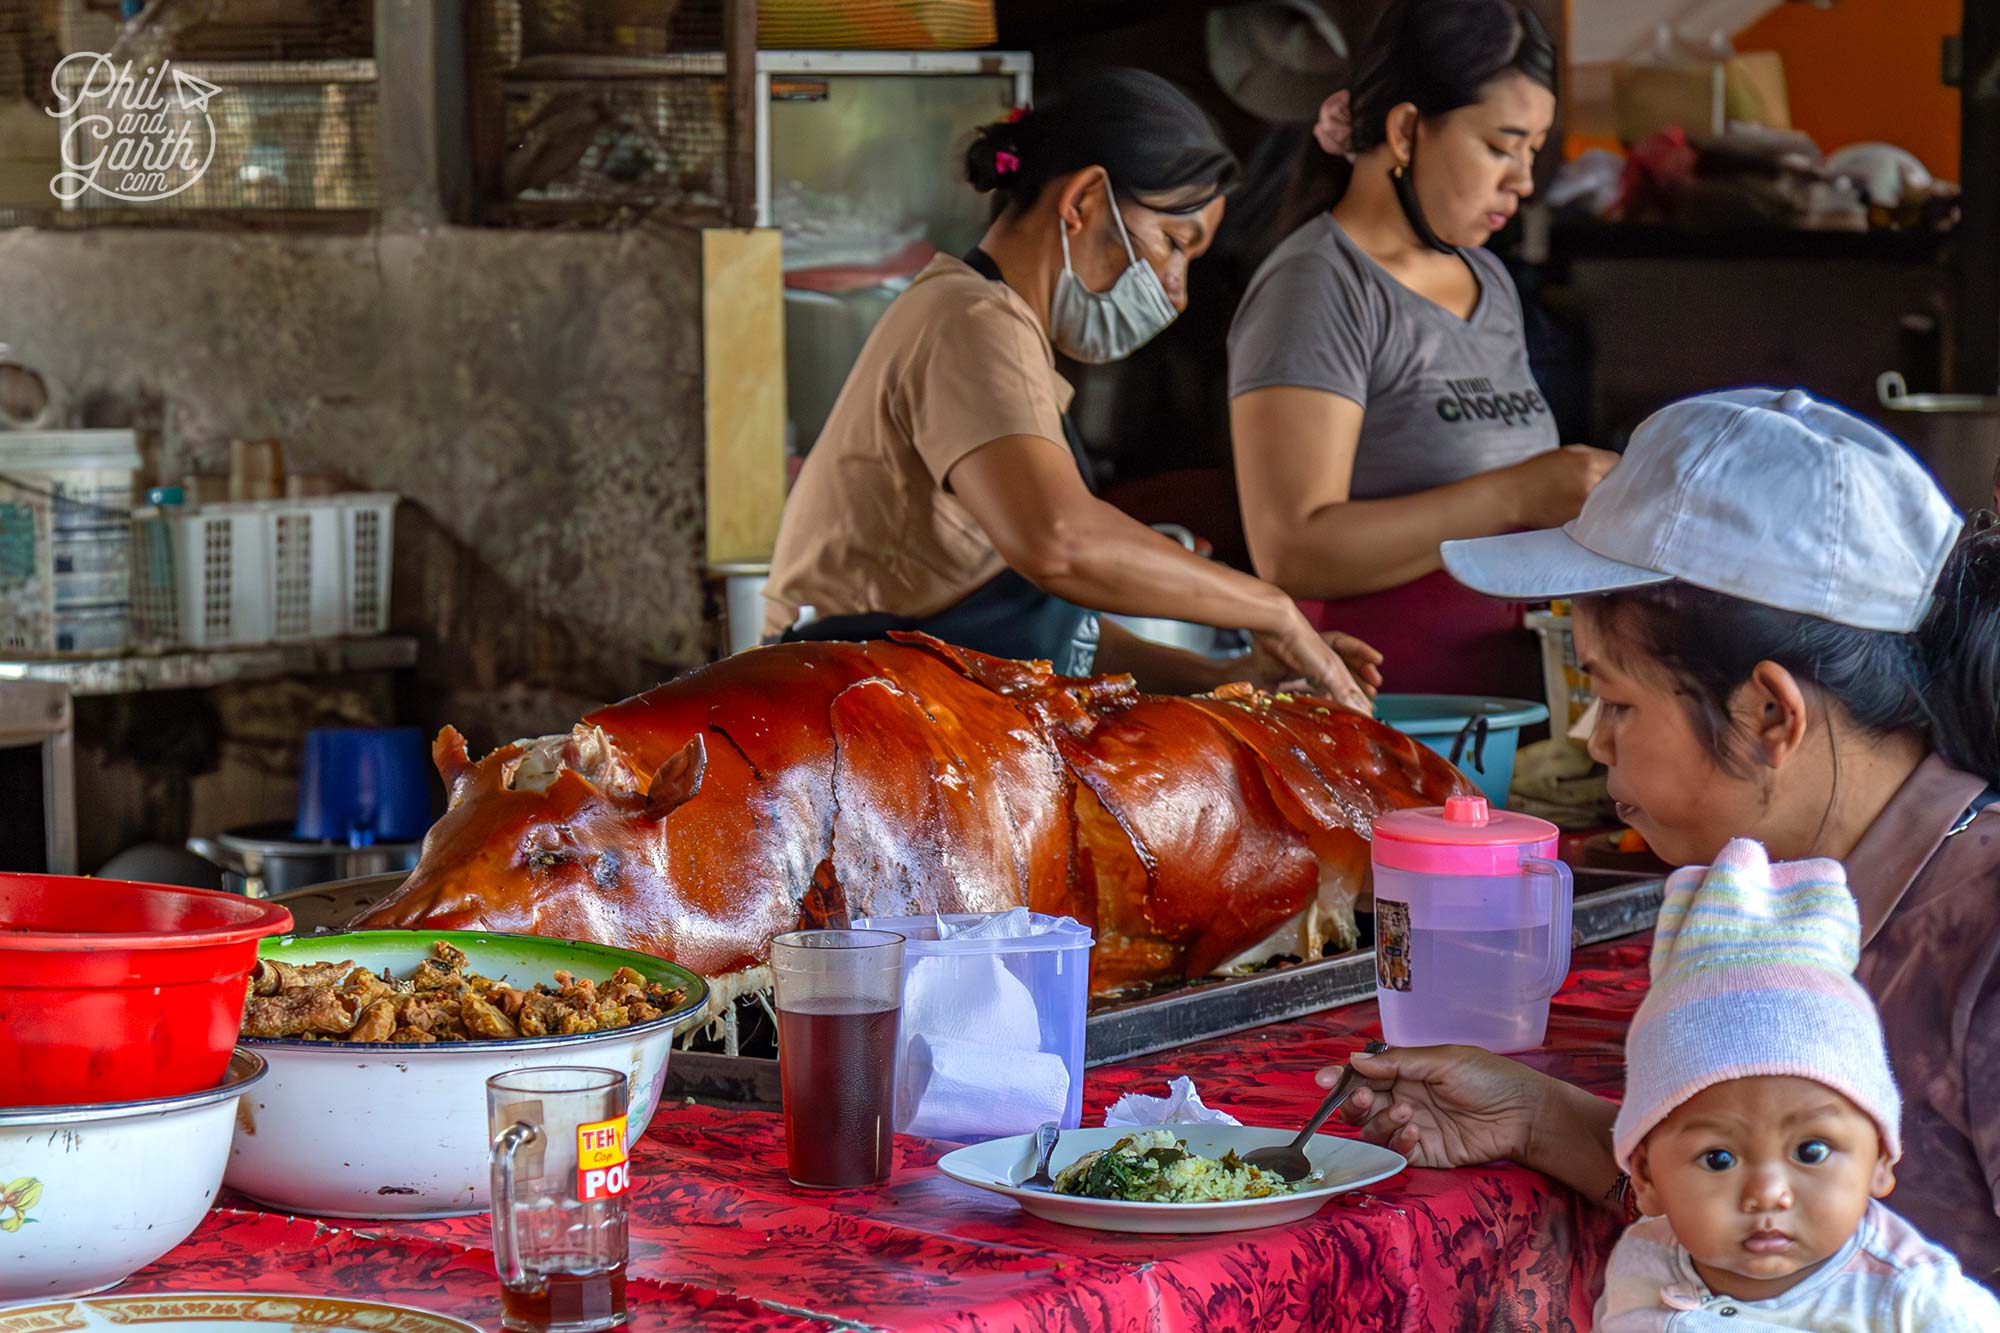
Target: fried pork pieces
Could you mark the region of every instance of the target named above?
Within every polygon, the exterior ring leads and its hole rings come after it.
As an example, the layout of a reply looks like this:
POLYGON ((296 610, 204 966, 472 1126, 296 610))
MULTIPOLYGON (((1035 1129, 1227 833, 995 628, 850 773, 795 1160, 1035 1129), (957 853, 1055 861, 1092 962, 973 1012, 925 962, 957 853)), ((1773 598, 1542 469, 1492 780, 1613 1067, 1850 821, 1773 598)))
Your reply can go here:
POLYGON ((342 961, 297 965, 270 959, 259 960, 246 1001, 242 1029, 243 1036, 360 1042, 429 1043, 580 1034, 610 1030, 657 1018, 681 1000, 680 992, 649 981, 625 966, 601 984, 557 970, 553 986, 538 984, 528 991, 471 972, 466 954, 445 941, 435 941, 432 954, 403 981, 342 961))

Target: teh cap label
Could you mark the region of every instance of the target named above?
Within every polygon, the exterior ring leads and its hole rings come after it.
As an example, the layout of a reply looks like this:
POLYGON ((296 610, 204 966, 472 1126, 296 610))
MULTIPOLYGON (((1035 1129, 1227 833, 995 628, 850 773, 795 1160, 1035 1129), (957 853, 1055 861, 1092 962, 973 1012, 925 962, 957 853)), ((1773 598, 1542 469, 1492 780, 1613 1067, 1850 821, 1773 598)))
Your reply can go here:
POLYGON ((627 1116, 620 1115, 607 1120, 583 1124, 577 1128, 578 1197, 584 1201, 617 1196, 629 1189, 630 1175, 627 1147, 627 1116))

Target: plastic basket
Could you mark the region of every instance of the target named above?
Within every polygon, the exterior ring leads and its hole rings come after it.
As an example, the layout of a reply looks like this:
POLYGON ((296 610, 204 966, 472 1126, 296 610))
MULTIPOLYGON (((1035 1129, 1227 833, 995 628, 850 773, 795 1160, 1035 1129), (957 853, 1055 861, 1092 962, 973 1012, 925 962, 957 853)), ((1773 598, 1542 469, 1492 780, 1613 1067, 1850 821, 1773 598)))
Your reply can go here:
POLYGON ((218 503, 185 509, 163 508, 142 511, 133 524, 134 602, 142 640, 155 646, 203 649, 381 633, 387 628, 394 495, 369 493, 302 499, 218 503))
POLYGON ((1524 617, 1526 626, 1537 634, 1540 643, 1544 686, 1554 734, 1563 735, 1588 709, 1594 697, 1590 678, 1580 665, 1573 637, 1571 616, 1565 611, 1530 611, 1524 617))
POLYGON ((399 497, 391 493, 359 493, 334 497, 343 509, 343 557, 345 573, 345 634, 372 635, 385 633, 389 626, 394 512, 399 497))

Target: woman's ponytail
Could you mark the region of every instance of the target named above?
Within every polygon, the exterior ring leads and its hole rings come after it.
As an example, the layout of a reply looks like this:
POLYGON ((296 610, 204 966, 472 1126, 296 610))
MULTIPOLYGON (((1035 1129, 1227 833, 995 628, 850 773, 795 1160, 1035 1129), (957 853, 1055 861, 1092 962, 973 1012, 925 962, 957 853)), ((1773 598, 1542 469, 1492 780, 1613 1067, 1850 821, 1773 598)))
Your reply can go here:
POLYGON ((1930 609, 1915 635, 1929 675, 1923 703, 1929 714, 1933 748, 1955 767, 1983 778, 1990 784, 2000 788, 2000 519, 1983 510, 1972 518, 1939 575, 1930 609))

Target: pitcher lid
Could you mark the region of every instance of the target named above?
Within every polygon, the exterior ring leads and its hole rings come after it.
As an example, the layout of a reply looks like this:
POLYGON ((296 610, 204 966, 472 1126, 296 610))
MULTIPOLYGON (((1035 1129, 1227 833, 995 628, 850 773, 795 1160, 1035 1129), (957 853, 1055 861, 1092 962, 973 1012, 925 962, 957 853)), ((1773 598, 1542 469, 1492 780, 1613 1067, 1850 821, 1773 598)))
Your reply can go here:
POLYGON ((1559 829, 1549 821, 1516 812, 1491 809, 1484 798, 1475 794, 1453 794, 1442 807, 1422 807, 1397 810, 1373 820, 1373 838, 1433 845, 1480 847, 1543 844, 1559 836, 1559 829))

